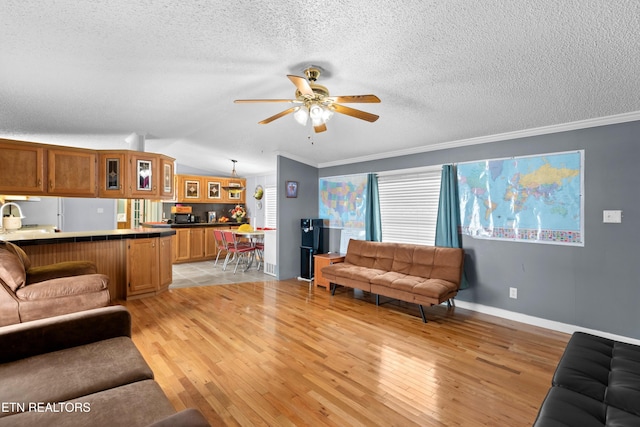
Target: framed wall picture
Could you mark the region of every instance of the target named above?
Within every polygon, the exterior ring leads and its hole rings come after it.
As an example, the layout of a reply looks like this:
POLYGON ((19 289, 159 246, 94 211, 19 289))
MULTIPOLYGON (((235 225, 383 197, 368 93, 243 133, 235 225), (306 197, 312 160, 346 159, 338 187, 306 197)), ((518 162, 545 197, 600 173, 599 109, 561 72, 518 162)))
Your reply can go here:
POLYGON ((297 198, 298 192, 298 182, 296 181, 286 181, 286 187, 285 185, 286 193, 286 197, 289 198, 297 198))
POLYGON ((137 182, 137 190, 152 191, 152 168, 151 161, 143 160, 137 160, 137 173, 138 177, 137 182))
POLYGON ((185 183, 185 199, 199 199, 200 197, 200 182, 195 180, 186 180, 185 183))
POLYGON ((207 192, 207 198, 210 199, 221 199, 221 184, 220 182, 216 182, 208 181, 207 184, 208 187, 207 192))

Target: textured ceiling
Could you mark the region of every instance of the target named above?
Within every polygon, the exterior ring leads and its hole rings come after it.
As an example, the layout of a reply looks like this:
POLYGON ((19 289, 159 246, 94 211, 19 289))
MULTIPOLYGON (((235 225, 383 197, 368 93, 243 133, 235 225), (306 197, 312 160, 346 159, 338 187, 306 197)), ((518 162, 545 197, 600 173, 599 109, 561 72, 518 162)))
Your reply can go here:
POLYGON ((276 152, 320 167, 348 160, 429 149, 472 138, 640 111, 640 2, 603 0, 471 1, 293 0, 253 1, 95 0, 3 0, 0 5, 0 136, 84 147, 127 148, 126 137, 134 132, 146 136, 146 150, 171 155, 183 166, 219 173, 229 171, 234 158, 241 176, 273 172, 276 152), (235 98, 291 98, 296 90, 285 74, 298 74, 311 63, 327 70, 317 82, 328 87, 332 95, 376 94, 383 103, 349 105, 382 116, 375 124, 337 114, 328 123, 328 132, 316 135, 287 116, 263 126, 256 122, 287 108, 288 104, 233 104, 235 98))

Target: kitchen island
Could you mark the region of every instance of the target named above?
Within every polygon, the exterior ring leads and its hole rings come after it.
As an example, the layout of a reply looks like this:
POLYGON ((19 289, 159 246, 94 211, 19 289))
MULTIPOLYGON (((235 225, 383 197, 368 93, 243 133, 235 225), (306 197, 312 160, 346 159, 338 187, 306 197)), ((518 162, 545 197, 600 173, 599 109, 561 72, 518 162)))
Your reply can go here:
POLYGON ((9 241, 19 246, 26 252, 35 267, 64 261, 87 260, 95 263, 99 273, 106 274, 110 279, 109 289, 112 301, 150 296, 155 295, 166 290, 172 282, 172 239, 176 232, 173 228, 142 228, 134 229, 108 230, 101 231, 44 233, 38 232, 0 234, 0 241, 9 241))

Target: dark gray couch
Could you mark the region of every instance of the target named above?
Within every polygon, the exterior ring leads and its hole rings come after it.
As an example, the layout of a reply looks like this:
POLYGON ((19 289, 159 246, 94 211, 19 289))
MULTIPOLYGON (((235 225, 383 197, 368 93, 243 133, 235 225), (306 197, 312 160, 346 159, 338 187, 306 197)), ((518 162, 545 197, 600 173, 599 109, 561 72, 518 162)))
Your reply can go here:
POLYGON ((640 346, 634 345, 576 331, 572 336, 556 369, 552 382, 552 386, 544 400, 534 424, 535 427, 545 427, 574 426, 578 427, 623 426, 640 426, 640 346))
POLYGON ((144 426, 148 425, 187 426, 209 426, 207 422, 197 410, 189 409, 177 413, 153 377, 153 373, 131 340, 131 317, 124 306, 111 306, 2 327, 0 327, 0 426, 144 426))

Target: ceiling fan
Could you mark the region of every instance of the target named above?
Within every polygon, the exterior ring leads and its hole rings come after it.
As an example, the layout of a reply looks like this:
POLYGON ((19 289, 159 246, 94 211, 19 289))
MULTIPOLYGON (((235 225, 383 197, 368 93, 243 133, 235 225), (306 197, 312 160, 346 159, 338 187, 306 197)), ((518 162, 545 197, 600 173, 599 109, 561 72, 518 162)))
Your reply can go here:
POLYGON ((341 105, 343 103, 381 103, 380 99, 374 95, 330 96, 328 89, 316 83, 321 71, 320 67, 311 66, 303 71, 306 77, 291 75, 286 75, 297 88, 294 99, 255 99, 235 100, 234 103, 258 103, 262 102, 277 103, 290 103, 294 106, 259 122, 259 124, 267 124, 292 112, 295 118, 303 127, 310 119, 316 133, 327 131, 326 122, 336 112, 374 123, 380 116, 341 105))

